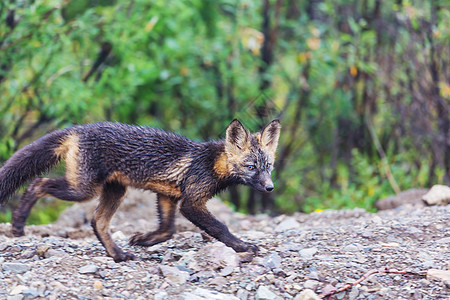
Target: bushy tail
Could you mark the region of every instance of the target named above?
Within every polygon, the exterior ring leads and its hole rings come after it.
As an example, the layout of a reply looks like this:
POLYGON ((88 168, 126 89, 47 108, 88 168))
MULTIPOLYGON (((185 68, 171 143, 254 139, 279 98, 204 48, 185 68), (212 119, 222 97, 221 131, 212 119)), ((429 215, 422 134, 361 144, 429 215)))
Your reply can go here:
POLYGON ((0 169, 0 204, 4 204, 14 193, 19 187, 31 179, 47 171, 60 161, 60 157, 56 155, 54 150, 61 145, 65 135, 67 135, 67 130, 57 130, 46 135, 26 146, 22 148, 10 157, 0 169))

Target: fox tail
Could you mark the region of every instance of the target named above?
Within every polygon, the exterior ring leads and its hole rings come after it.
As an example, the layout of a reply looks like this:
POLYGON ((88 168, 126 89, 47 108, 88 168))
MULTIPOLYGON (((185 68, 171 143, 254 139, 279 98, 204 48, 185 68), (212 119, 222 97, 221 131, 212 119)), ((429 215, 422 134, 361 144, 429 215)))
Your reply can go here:
POLYGON ((0 169, 0 204, 5 204, 18 188, 31 179, 47 171, 61 160, 61 156, 54 151, 62 144, 64 138, 67 134, 67 130, 62 129, 52 132, 25 146, 11 156, 0 169))

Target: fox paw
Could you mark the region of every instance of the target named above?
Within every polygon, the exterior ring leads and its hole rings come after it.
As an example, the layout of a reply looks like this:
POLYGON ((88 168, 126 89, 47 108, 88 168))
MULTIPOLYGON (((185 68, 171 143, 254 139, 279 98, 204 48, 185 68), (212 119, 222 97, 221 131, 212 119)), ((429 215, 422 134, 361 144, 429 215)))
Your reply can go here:
POLYGON ((166 233, 159 233, 155 232, 153 233, 144 234, 140 233, 137 233, 130 238, 129 243, 131 245, 135 245, 144 246, 148 247, 165 241, 169 239, 171 239, 170 238, 172 234, 166 233))
POLYGON ((133 254, 128 252, 124 252, 122 251, 118 253, 117 253, 113 256, 113 260, 117 263, 119 262, 131 260, 135 260, 136 258, 137 257, 133 254))
POLYGON ((232 248, 237 252, 249 252, 255 254, 253 255, 257 255, 259 252, 259 247, 256 245, 251 243, 245 242, 241 242, 238 244, 233 246, 232 248))

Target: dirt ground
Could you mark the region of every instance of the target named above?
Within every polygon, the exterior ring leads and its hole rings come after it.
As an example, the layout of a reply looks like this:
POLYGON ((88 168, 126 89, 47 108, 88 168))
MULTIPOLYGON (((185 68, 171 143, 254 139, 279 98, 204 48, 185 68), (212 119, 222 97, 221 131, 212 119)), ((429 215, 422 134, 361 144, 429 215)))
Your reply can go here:
POLYGON ((284 215, 274 218, 264 215, 248 216, 234 212, 215 198, 208 204, 213 214, 229 226, 230 230, 242 239, 259 245, 261 252, 255 257, 245 254, 238 254, 221 243, 207 237, 181 216, 177 216, 177 232, 171 240, 148 248, 129 246, 127 240, 135 231, 145 232, 156 228, 155 196, 147 192, 131 190, 112 223, 113 237, 122 248, 135 254, 138 260, 115 264, 94 236, 88 222, 96 205, 95 201, 71 206, 54 225, 27 226, 25 237, 15 238, 10 234, 10 224, 0 224, 0 299, 243 299, 316 299, 356 281, 361 282, 326 299, 450 299, 450 205, 425 207, 402 206, 372 214, 361 209, 317 212, 308 215, 299 213, 289 216, 284 215), (368 272, 374 275, 362 277, 368 272))

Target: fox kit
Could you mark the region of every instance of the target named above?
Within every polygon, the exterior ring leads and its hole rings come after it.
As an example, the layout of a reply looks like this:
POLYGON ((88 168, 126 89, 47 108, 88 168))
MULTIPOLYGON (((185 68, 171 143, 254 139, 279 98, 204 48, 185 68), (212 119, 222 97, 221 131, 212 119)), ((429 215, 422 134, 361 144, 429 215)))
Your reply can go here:
POLYGON ((134 255, 120 249, 114 242, 109 233, 109 222, 125 196, 128 186, 154 191, 157 195, 157 206, 159 217, 159 228, 155 231, 143 234, 137 233, 129 239, 132 245, 150 246, 170 239, 174 232, 174 215, 179 201, 181 213, 199 228, 238 252, 258 252, 258 246, 243 241, 231 234, 226 226, 217 220, 206 208, 206 202, 218 192, 233 184, 243 184, 248 185, 260 191, 271 192, 274 188, 270 175, 272 170, 281 127, 278 120, 274 120, 259 132, 252 134, 237 120, 233 120, 227 128, 225 140, 202 142, 197 142, 178 135, 154 128, 107 122, 76 126, 51 132, 19 150, 0 168, 0 203, 5 203, 14 192, 28 180, 35 178, 28 187, 20 200, 12 218, 12 231, 15 236, 23 236, 25 223, 33 205, 42 197, 51 196, 64 200, 78 202, 90 200, 100 195, 99 203, 92 221, 92 226, 96 235, 110 256, 117 262, 134 259, 134 255), (66 172, 64 177, 56 178, 37 177, 57 164, 61 160, 65 161, 66 172))

